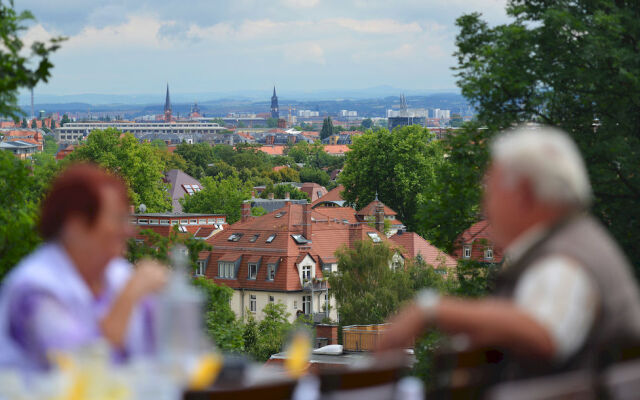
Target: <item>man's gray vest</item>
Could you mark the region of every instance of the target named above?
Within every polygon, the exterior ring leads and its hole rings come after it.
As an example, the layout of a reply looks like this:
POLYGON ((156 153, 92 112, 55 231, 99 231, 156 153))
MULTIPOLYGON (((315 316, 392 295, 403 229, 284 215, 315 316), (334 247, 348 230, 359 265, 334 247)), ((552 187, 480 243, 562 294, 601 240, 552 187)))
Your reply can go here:
POLYGON ((635 279, 631 271, 630 266, 623 253, 603 226, 590 215, 577 215, 566 219, 556 225, 552 229, 517 260, 511 260, 510 265, 505 267, 496 280, 495 295, 499 297, 511 298, 519 280, 528 267, 550 255, 563 255, 576 260, 590 275, 597 286, 599 294, 599 307, 593 325, 582 347, 562 365, 542 370, 533 371, 526 367, 510 371, 511 378, 524 378, 545 373, 560 372, 573 369, 600 368, 612 352, 640 343, 640 297, 635 279))

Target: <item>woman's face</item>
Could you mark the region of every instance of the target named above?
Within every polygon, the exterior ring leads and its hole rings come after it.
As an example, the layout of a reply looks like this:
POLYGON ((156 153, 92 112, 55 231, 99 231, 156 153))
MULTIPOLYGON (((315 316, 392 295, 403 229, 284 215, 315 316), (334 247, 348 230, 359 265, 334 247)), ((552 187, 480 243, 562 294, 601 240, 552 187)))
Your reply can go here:
POLYGON ((87 227, 86 237, 88 248, 92 248, 95 253, 95 256, 105 260, 105 263, 114 258, 123 256, 125 252, 127 239, 131 237, 133 233, 133 229, 129 222, 129 218, 128 205, 123 201, 122 197, 115 188, 106 187, 101 190, 102 197, 101 208, 93 225, 87 227))

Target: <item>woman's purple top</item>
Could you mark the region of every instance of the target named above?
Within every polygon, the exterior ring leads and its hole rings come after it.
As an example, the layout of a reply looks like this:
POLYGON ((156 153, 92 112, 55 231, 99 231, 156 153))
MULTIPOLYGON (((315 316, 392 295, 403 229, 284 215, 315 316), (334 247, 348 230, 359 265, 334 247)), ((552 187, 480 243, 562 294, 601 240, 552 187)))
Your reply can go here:
MULTIPOLYGON (((105 269, 103 291, 99 297, 95 297, 79 274, 62 246, 56 243, 48 243, 43 245, 19 263, 5 279, 0 290, 0 368, 18 369, 27 373, 47 370, 49 366, 47 355, 51 350, 61 350, 72 351, 96 341, 102 337, 100 323, 131 276, 132 267, 125 259, 113 259, 105 269)), ((150 298, 135 307, 128 325, 127 337, 124 348, 113 351, 114 361, 120 361, 135 355, 150 355, 153 350, 153 319, 150 298)))

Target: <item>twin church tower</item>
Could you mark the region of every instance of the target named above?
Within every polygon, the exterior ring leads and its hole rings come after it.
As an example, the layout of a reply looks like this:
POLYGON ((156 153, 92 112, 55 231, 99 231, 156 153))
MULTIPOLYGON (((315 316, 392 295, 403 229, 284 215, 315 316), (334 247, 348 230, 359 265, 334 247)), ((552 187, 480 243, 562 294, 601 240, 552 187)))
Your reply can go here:
MULTIPOLYGON (((172 109, 170 99, 169 89, 169 85, 167 84, 165 104, 164 107, 164 113, 165 121, 172 121, 172 109)), ((271 117, 275 119, 279 119, 279 115, 278 98, 277 99, 275 85, 273 89, 273 94, 271 98, 271 117)))

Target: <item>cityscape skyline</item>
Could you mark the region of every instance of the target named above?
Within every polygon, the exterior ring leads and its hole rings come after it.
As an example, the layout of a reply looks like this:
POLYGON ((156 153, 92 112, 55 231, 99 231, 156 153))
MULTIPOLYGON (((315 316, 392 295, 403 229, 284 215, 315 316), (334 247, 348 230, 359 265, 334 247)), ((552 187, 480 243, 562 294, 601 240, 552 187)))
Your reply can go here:
POLYGON ((172 2, 161 2, 116 0, 105 4, 95 1, 79 2, 70 0, 53 4, 40 0, 25 0, 16 4, 17 9, 29 9, 37 19, 24 34, 25 43, 55 35, 63 35, 69 38, 51 58, 55 66, 49 83, 38 85, 35 92, 41 95, 72 95, 92 93, 110 95, 155 94, 169 81, 176 94, 211 92, 222 93, 252 91, 276 86, 283 92, 312 92, 318 90, 362 90, 382 86, 426 92, 457 91, 451 67, 454 63, 455 18, 467 12, 480 11, 494 24, 506 21, 504 10, 505 0, 481 1, 451 1, 444 5, 431 1, 406 0, 390 4, 380 1, 338 3, 332 0, 278 0, 268 4, 245 0, 233 2, 194 2, 178 10, 172 2))

